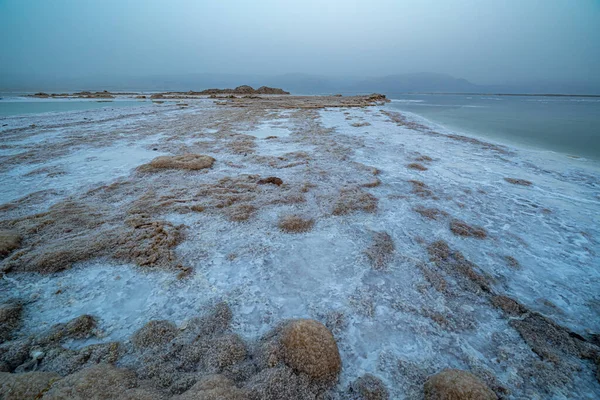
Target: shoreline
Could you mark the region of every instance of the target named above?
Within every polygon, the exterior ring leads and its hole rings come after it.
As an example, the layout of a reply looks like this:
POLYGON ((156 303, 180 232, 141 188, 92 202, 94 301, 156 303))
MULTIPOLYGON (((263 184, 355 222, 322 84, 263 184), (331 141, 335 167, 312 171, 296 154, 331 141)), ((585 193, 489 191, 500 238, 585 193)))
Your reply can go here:
MULTIPOLYGON (((26 102, 31 99, 42 102, 46 101, 51 102, 58 100, 106 103, 108 108, 112 102, 116 104, 125 101, 149 102, 150 99, 155 104, 159 104, 163 101, 181 101, 199 99, 216 99, 226 100, 229 96, 243 97, 248 95, 235 94, 234 89, 227 91, 223 90, 218 94, 198 94, 204 92, 174 92, 170 91, 142 92, 107 92, 112 98, 83 97, 76 93, 72 94, 50 95, 42 97, 35 96, 33 92, 25 93, 20 93, 18 101, 11 101, 15 103, 26 102)), ((546 145, 542 142, 513 140, 509 137, 496 134, 488 135, 459 126, 452 126, 446 127, 444 122, 436 122, 429 116, 425 116, 416 111, 400 110, 414 115, 451 132, 461 132, 468 136, 475 137, 485 140, 489 140, 522 149, 527 151, 542 152, 559 155, 584 162, 599 162, 600 158, 574 152, 562 150, 551 145, 546 145)), ((495 96, 496 94, 474 93, 405 93, 405 95, 417 95, 421 94, 436 95, 482 95, 495 96)), ((571 95, 555 94, 548 97, 598 97, 595 95, 571 95)), ((11 114, 0 117, 1 120, 14 116, 28 117, 39 113, 26 113, 24 114, 11 114)), ((294 97, 320 98, 329 96, 309 95, 290 95, 294 97)), ((527 94, 523 96, 540 97, 547 96, 544 94, 527 94)), ((497 94, 498 96, 521 96, 521 94, 497 94)), ((391 102, 404 100, 391 98, 391 102)), ((63 111, 44 111, 48 113, 63 111)), ((212 91, 207 89, 207 93, 212 91)), ((95 92, 102 94, 103 92, 95 92)))
POLYGON ((409 115, 414 119, 432 127, 447 134, 456 134, 490 142, 495 144, 512 148, 518 151, 529 153, 529 155, 538 154, 542 157, 537 161, 542 161, 545 157, 549 162, 551 158, 557 158, 564 162, 573 162, 582 163, 589 167, 596 169, 600 169, 600 158, 594 158, 572 154, 569 153, 527 143, 514 141, 508 138, 487 136, 476 132, 472 132, 459 127, 453 127, 445 126, 443 122, 437 122, 416 112, 410 111, 400 110, 400 112, 409 115))

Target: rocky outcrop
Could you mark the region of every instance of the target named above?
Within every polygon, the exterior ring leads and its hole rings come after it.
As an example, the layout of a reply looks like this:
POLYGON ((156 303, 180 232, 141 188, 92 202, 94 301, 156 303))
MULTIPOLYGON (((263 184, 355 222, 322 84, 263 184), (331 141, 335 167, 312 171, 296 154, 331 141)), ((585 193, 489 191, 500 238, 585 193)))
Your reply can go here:
POLYGON ((224 94, 231 95, 229 94, 240 95, 255 95, 259 94, 268 95, 289 95, 290 93, 279 88, 273 88, 265 86, 260 87, 259 89, 255 89, 250 86, 246 85, 242 85, 232 89, 227 88, 223 89, 218 89, 214 88, 208 89, 198 92, 194 91, 190 91, 185 94, 190 95, 220 95, 224 94))
POLYGON ((356 379, 350 386, 350 392, 352 395, 351 399, 362 400, 388 400, 390 396, 388 391, 382 380, 375 376, 368 373, 356 379))
POLYGON ((11 338, 12 332, 18 328, 21 324, 22 308, 23 310, 21 303, 14 301, 0 305, 0 343, 1 343, 11 338))
POLYGON ((111 99, 115 97, 113 94, 105 90, 101 92, 94 92, 85 91, 74 93, 73 94, 74 97, 85 98, 107 98, 111 99))
POLYGON ((158 169, 169 169, 192 170, 199 170, 209 168, 211 168, 215 161, 215 159, 209 156, 196 154, 183 154, 185 155, 169 156, 160 156, 154 159, 148 164, 140 166, 138 169, 144 172, 147 172, 158 169))
POLYGON ((329 329, 319 322, 310 319, 291 320, 274 330, 266 339, 262 347, 261 358, 264 365, 270 367, 285 365, 297 373, 306 375, 313 383, 326 386, 331 385, 337 381, 338 375, 341 370, 341 359, 335 339, 329 329))
POLYGON ((474 400, 496 400, 497 396, 485 383, 475 376, 465 371, 453 369, 447 369, 429 378, 424 386, 425 400, 451 400, 455 399, 474 400))
POLYGON ((0 231, 0 259, 5 257, 11 253, 14 250, 20 247, 22 239, 21 235, 16 232, 12 231, 0 231))
POLYGON ((256 94, 260 94, 279 95, 286 95, 291 94, 279 88, 274 88, 263 86, 261 87, 255 91, 256 94))

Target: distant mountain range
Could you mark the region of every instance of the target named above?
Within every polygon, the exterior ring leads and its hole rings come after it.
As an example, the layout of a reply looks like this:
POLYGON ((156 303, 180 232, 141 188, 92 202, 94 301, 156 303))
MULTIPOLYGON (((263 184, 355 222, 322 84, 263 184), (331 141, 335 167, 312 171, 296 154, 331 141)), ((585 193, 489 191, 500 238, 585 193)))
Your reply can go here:
POLYGON ((444 74, 426 73, 398 74, 372 78, 356 77, 335 77, 304 74, 288 74, 275 76, 240 74, 200 74, 160 75, 140 77, 112 76, 77 78, 49 78, 0 75, 0 91, 47 91, 51 92, 93 90, 130 91, 162 91, 167 90, 186 91, 191 90, 198 91, 210 88, 236 87, 242 85, 249 85, 254 87, 267 86, 281 88, 296 94, 353 94, 378 92, 389 96, 404 93, 483 93, 596 94, 600 94, 600 85, 593 85, 577 83, 533 82, 499 85, 480 85, 444 74))

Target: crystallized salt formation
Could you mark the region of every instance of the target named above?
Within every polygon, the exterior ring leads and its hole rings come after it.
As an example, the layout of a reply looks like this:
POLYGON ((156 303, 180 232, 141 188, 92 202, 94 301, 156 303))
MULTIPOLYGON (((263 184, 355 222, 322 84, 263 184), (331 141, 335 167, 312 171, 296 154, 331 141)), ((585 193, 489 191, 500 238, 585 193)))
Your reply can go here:
POLYGON ((0 267, 0 398, 248 399, 599 398, 598 374, 600 319, 598 314, 600 211, 597 190, 600 167, 594 162, 516 148, 449 131, 417 116, 392 112, 379 96, 348 97, 242 96, 212 100, 189 94, 184 108, 172 102, 178 95, 164 93, 160 104, 136 108, 106 109, 3 118, 0 163, 0 267))

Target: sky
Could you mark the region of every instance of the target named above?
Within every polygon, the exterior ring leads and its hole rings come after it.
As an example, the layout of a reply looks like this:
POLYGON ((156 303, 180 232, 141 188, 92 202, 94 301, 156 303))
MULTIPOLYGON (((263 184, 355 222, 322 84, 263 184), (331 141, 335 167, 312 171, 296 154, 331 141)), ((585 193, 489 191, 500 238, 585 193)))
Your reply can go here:
POLYGON ((600 83, 600 0, 261 0, 0 0, 0 73, 4 76, 58 77, 171 75, 196 73, 255 74, 305 73, 332 76, 376 76, 421 72, 445 73, 481 84, 508 83, 531 80, 600 83))

